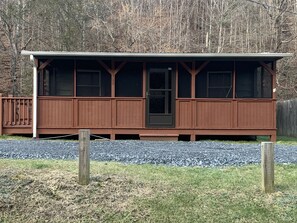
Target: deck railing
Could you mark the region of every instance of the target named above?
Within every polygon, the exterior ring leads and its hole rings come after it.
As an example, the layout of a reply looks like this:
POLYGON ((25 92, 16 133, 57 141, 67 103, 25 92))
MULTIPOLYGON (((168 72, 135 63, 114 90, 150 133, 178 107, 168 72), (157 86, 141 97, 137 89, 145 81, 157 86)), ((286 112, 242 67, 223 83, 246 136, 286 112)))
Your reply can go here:
MULTIPOLYGON (((146 114, 145 110, 146 98, 100 98, 54 97, 38 97, 38 114, 37 125, 38 129, 76 129, 83 128, 106 129, 146 129, 145 118, 146 114)), ((276 114, 275 107, 277 102, 273 99, 184 99, 178 98, 176 101, 176 129, 209 130, 229 130, 233 129, 242 130, 255 129, 272 130, 276 128, 276 123, 275 118, 276 114)), ((0 135, 5 134, 32 133, 32 97, 3 97, 0 93, 0 135)))
POLYGON ((8 128, 32 128, 32 98, 30 97, 3 97, 0 93, 0 135, 4 134, 3 133, 3 129, 8 128))
POLYGON ((176 108, 177 116, 176 127, 180 128, 207 129, 276 129, 276 120, 275 122, 276 112, 275 106, 277 101, 273 99, 210 99, 177 99, 176 108))

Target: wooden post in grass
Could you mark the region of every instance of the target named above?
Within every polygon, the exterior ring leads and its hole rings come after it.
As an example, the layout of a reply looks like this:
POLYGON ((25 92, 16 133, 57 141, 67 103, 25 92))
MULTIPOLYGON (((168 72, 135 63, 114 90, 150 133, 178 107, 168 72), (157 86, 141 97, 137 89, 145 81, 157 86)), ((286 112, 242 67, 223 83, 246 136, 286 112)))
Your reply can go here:
POLYGON ((262 142, 261 145, 261 157, 262 177, 262 187, 265 193, 270 193, 274 192, 274 144, 271 142, 262 142))
POLYGON ((89 184, 90 172, 90 160, 89 156, 90 138, 90 130, 84 129, 83 130, 79 130, 79 184, 83 185, 87 185, 89 184))

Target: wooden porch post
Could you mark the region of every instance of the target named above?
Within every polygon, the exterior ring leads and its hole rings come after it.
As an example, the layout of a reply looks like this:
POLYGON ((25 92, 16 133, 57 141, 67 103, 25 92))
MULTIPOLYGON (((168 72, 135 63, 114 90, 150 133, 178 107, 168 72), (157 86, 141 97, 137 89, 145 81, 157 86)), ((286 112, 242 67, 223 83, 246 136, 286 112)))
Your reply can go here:
POLYGON ((143 116, 144 118, 142 122, 142 127, 145 127, 146 125, 146 103, 147 97, 146 92, 147 88, 146 90, 147 82, 147 66, 146 62, 143 62, 143 86, 142 86, 143 88, 142 97, 145 98, 143 102, 143 116))
MULTIPOLYGON (((192 116, 192 126, 193 130, 195 128, 196 118, 196 103, 194 99, 195 99, 195 93, 196 95, 195 88, 196 87, 195 80, 196 76, 195 71, 195 65, 196 65, 194 61, 192 62, 191 77, 191 98, 192 116)), ((197 140, 196 139, 196 136, 193 132, 190 136, 190 140, 193 141, 197 140)))
MULTIPOLYGON (((126 62, 127 61, 123 61, 117 68, 114 60, 111 61, 111 68, 108 67, 103 61, 99 60, 98 59, 98 63, 111 75, 111 95, 112 101, 111 99, 112 107, 112 112, 111 110, 112 116, 112 121, 111 119, 112 125, 112 129, 116 126, 116 108, 115 91, 115 78, 117 73, 125 66, 126 62)), ((112 130, 111 132, 110 137, 113 141, 115 139, 115 135, 112 130)))
POLYGON ((2 93, 0 93, 0 135, 4 134, 3 133, 3 107, 2 104, 3 106, 2 97, 2 93))
MULTIPOLYGON (((195 127, 196 119, 196 107, 195 100, 194 100, 196 96, 195 88, 196 88, 195 84, 196 76, 208 65, 209 61, 206 61, 203 63, 196 69, 196 62, 194 61, 192 62, 192 66, 190 69, 184 62, 180 62, 181 65, 190 73, 191 77, 191 97, 192 115, 192 129, 196 128, 195 127)), ((196 140, 196 136, 194 133, 194 129, 193 132, 190 137, 191 142, 196 140)))
POLYGON ((273 99, 276 99, 276 61, 273 62, 273 63, 272 82, 273 99))
POLYGON ((114 98, 115 96, 115 63, 113 59, 112 63, 111 72, 111 97, 114 98))
MULTIPOLYGON (((272 68, 271 68, 265 63, 261 61, 260 62, 259 62, 261 65, 268 73, 270 73, 272 77, 272 96, 273 102, 272 100, 273 106, 273 128, 277 129, 276 128, 276 61, 273 61, 272 68)), ((276 130, 275 133, 271 135, 270 136, 270 141, 275 142, 276 142, 277 137, 276 134, 276 130)))
POLYGON ((32 54, 30 58, 32 62, 33 60, 33 126, 32 124, 33 132, 33 138, 37 138, 38 137, 37 126, 37 92, 38 88, 37 71, 38 61, 32 54))
POLYGON ((263 62, 261 61, 259 62, 264 69, 269 73, 272 75, 272 98, 275 99, 276 99, 276 68, 275 65, 276 67, 275 63, 276 63, 274 60, 273 64, 273 68, 271 68, 266 64, 263 62))
POLYGON ((232 126, 233 128, 237 128, 238 126, 238 101, 236 99, 236 62, 234 61, 232 76, 232 100, 233 98, 231 106, 232 108, 232 115, 233 119, 232 122, 232 126))
MULTIPOLYGON (((276 107, 276 101, 277 97, 276 92, 276 61, 274 61, 273 64, 273 72, 274 70, 272 77, 272 82, 273 100, 274 98, 273 102, 274 120, 273 127, 276 129, 277 128, 276 123, 276 114, 277 116, 276 112, 277 108, 276 107)), ((275 134, 274 134, 270 136, 270 140, 273 142, 276 142, 277 138, 276 131, 275 134)))

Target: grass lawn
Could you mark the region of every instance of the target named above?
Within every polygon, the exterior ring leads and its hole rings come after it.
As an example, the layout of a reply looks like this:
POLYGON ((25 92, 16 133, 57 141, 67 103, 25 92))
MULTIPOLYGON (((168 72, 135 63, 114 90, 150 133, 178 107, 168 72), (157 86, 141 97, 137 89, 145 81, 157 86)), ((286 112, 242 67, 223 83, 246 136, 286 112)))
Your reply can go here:
POLYGON ((260 165, 255 165, 240 167, 214 168, 188 168, 145 165, 127 165, 115 163, 91 162, 91 183, 87 186, 81 186, 77 184, 77 161, 12 160, 0 159, 0 222, 152 222, 266 222, 297 222, 297 165, 277 165, 275 178, 276 184, 276 192, 272 194, 263 194, 260 185, 260 165))

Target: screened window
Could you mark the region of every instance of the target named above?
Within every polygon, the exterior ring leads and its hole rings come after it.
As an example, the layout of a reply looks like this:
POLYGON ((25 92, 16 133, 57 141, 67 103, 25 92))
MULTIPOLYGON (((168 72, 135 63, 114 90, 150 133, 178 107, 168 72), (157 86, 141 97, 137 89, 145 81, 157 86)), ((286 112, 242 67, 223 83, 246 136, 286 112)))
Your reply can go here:
POLYGON ((44 70, 39 72, 39 95, 42 96, 73 96, 73 84, 74 62, 71 60, 62 60, 58 61, 52 61, 44 70))
POLYGON ((232 84, 233 79, 232 76, 232 72, 234 68, 234 62, 230 61, 211 61, 196 77, 195 82, 195 86, 196 98, 232 98, 233 89, 232 84))
POLYGON ((179 66, 178 71, 178 97, 181 98, 190 98, 191 96, 191 75, 181 66, 179 66))
POLYGON ((117 73, 116 78, 116 96, 119 97, 142 97, 143 73, 143 67, 142 63, 128 63, 117 73))
POLYGON ((77 84, 77 96, 100 96, 102 95, 101 88, 101 75, 100 71, 80 70, 78 70, 77 73, 77 80, 76 78, 77 84))
MULTIPOLYGON (((236 62, 236 97, 239 98, 272 98, 272 78, 271 74, 264 69, 258 62, 236 62)), ((272 68, 272 63, 267 64, 272 68)))
POLYGON ((208 72, 208 77, 207 84, 208 82, 207 91, 207 97, 212 98, 231 98, 232 96, 232 73, 230 72, 208 72))
POLYGON ((110 97, 111 95, 111 76, 97 61, 93 60, 77 60, 76 63, 77 72, 76 73, 76 94, 77 96, 86 97, 110 97))

